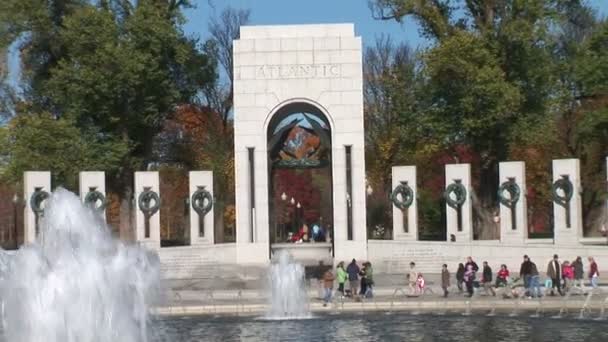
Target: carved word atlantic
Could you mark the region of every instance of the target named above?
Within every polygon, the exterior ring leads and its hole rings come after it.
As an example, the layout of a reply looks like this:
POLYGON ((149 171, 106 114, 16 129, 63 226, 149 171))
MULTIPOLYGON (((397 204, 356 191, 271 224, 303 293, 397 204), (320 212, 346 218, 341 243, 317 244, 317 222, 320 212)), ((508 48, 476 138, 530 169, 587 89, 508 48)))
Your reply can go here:
POLYGON ((264 65, 256 67, 255 79, 283 79, 306 78, 330 78, 339 77, 341 73, 340 70, 340 66, 336 64, 297 64, 293 65, 264 65))

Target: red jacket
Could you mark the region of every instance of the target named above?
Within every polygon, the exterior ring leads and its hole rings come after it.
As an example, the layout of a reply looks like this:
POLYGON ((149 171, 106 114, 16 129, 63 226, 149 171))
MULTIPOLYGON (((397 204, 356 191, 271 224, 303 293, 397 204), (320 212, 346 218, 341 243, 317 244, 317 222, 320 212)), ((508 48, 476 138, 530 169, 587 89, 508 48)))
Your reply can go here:
POLYGON ((497 274, 497 278, 503 279, 507 279, 509 275, 509 271, 505 269, 505 270, 500 269, 497 274))
POLYGON ((569 265, 567 266, 563 266, 562 269, 562 274, 564 279, 574 279, 574 270, 573 266, 569 265))

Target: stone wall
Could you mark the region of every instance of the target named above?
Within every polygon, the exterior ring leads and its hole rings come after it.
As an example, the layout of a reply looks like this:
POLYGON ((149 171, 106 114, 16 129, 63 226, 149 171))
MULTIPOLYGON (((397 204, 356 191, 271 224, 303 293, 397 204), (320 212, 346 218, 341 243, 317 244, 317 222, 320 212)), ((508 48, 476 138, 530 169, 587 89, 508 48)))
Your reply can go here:
POLYGON ((494 271, 498 270, 500 264, 506 264, 511 272, 519 272, 523 255, 527 254, 537 265, 539 272, 544 272, 550 259, 554 254, 558 254, 561 260, 573 261, 578 256, 582 256, 586 271, 588 267, 587 256, 593 256, 598 264, 601 275, 603 269, 608 269, 608 246, 591 246, 577 245, 559 246, 553 245, 551 241, 541 241, 527 240, 529 243, 505 245, 497 241, 476 241, 468 243, 448 242, 436 242, 418 241, 414 242, 382 240, 369 240, 368 245, 368 256, 374 267, 376 273, 406 274, 410 262, 414 260, 419 271, 425 273, 440 273, 441 267, 444 263, 448 265, 449 270, 455 272, 459 263, 464 263, 468 256, 472 256, 481 268, 482 261, 487 261, 494 271))
POLYGON ((162 277, 165 279, 210 279, 221 276, 218 266, 222 265, 225 269, 223 272, 229 273, 229 269, 226 265, 236 265, 236 246, 233 242, 229 244, 205 245, 164 248, 158 250, 161 266, 162 277))

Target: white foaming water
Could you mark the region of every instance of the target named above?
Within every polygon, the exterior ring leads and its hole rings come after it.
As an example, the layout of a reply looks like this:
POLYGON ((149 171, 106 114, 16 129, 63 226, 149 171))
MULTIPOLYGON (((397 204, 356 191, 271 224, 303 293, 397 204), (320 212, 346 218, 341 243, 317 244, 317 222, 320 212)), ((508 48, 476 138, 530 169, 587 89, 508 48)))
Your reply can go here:
POLYGON ((304 284, 305 273, 303 266, 295 262, 291 256, 287 251, 283 250, 274 255, 270 268, 269 278, 271 291, 270 298, 270 309, 265 318, 268 319, 302 319, 311 317, 308 302, 308 298, 304 284))
POLYGON ((158 294, 159 278, 159 264, 157 256, 137 246, 127 246, 112 238, 109 228, 92 210, 85 207, 73 193, 60 189, 51 194, 44 217, 41 221, 41 234, 35 243, 23 247, 11 255, 0 251, 0 297, 3 307, 2 323, 6 340, 13 342, 145 342, 148 317, 148 304, 158 294))

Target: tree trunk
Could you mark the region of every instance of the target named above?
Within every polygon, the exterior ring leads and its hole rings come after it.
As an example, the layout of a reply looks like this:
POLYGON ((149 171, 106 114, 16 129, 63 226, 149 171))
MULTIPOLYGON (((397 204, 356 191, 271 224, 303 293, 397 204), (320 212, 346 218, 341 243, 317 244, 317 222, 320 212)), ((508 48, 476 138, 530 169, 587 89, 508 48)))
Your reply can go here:
POLYGON ((215 207, 214 214, 215 218, 214 219, 214 226, 215 224, 214 231, 214 243, 223 243, 225 242, 224 231, 225 231, 224 226, 224 214, 223 216, 224 209, 223 205, 219 205, 215 207))

